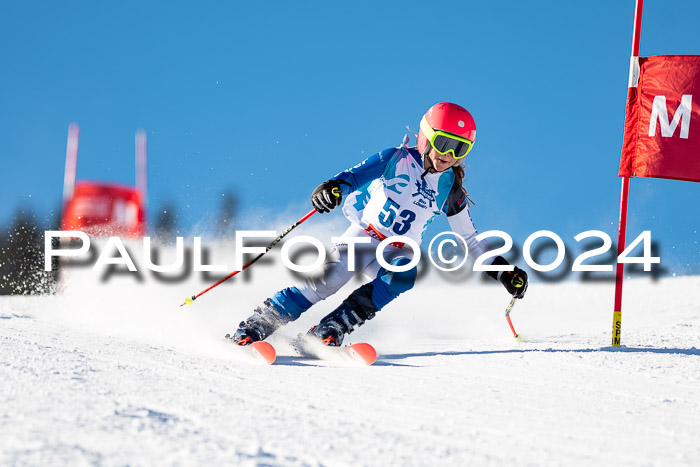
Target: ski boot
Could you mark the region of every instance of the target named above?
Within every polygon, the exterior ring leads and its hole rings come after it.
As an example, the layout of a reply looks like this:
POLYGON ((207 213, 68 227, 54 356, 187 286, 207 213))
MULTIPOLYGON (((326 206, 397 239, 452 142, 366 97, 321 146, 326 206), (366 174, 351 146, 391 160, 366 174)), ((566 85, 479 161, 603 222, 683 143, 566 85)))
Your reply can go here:
POLYGON ((313 327, 308 331, 307 335, 319 340, 323 344, 327 346, 339 347, 342 343, 344 336, 346 332, 342 325, 332 320, 320 324, 313 327))
POLYGON ((364 324, 367 320, 372 319, 375 315, 377 310, 371 300, 372 285, 366 284, 356 290, 332 312, 321 320, 319 324, 308 331, 307 336, 315 338, 325 345, 330 346, 341 346, 345 335, 353 332, 355 328, 364 324))
POLYGON ((270 298, 264 301, 263 305, 255 308, 254 314, 245 320, 239 323, 239 327, 233 335, 227 334, 225 337, 232 340, 239 345, 248 345, 254 342, 264 340, 278 328, 286 322, 279 314, 270 300, 270 298))

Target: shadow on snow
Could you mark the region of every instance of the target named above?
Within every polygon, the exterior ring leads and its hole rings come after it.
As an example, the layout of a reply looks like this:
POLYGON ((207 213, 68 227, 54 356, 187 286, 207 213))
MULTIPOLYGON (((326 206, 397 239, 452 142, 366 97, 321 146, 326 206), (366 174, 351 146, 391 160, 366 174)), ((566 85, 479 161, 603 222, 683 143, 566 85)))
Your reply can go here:
MULTIPOLYGON (((476 355, 510 354, 525 353, 592 353, 596 352, 629 353, 647 353, 670 354, 691 355, 696 356, 700 355, 700 349, 693 347, 687 349, 675 348, 630 347, 624 346, 617 347, 607 346, 609 347, 578 349, 555 349, 551 348, 543 349, 519 349, 497 350, 475 351, 456 351, 434 352, 415 353, 384 355, 380 355, 380 359, 393 360, 397 360, 414 357, 443 356, 476 355)), ((378 361, 375 365, 380 363, 378 361)))
MULTIPOLYGON (((376 362, 371 366, 418 367, 423 365, 400 364, 393 361, 409 358, 418 357, 447 356, 480 355, 539 353, 594 353, 599 352, 622 353, 649 353, 700 356, 700 349, 693 347, 685 349, 679 348, 628 347, 624 346, 616 347, 608 346, 599 348, 569 349, 555 349, 551 348, 539 349, 518 349, 471 351, 450 351, 395 354, 380 354, 376 362)), ((335 362, 331 360, 325 360, 313 357, 299 356, 278 356, 274 365, 289 366, 319 366, 330 367, 337 366, 360 367, 365 366, 344 362, 335 362)))
MULTIPOLYGON (((314 357, 298 356, 280 356, 278 355, 274 365, 289 366, 307 366, 330 367, 349 367, 360 368, 367 367, 367 365, 360 364, 349 361, 340 361, 326 360, 314 357)), ((382 361, 383 358, 390 358, 387 356, 379 355, 378 359, 371 367, 382 366, 405 367, 418 367, 421 365, 414 365, 404 364, 382 361)), ((400 358, 405 358, 414 355, 410 355, 397 356, 400 358)), ((420 356, 420 354, 415 354, 415 356, 420 356)))

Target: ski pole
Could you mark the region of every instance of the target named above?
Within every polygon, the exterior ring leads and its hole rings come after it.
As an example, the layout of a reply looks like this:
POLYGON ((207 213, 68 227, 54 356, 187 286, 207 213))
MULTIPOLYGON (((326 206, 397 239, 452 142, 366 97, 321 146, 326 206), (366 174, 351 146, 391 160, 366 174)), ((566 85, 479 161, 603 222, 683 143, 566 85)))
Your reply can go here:
POLYGON ((181 307, 185 305, 191 305, 193 301, 202 295, 221 284, 247 268, 257 261, 285 237, 291 231, 310 217, 317 212, 316 209, 313 209, 289 227, 278 237, 266 247, 265 251, 260 254, 246 264, 239 270, 234 271, 214 284, 202 291, 194 295, 185 298, 184 302, 179 306, 181 307))
POLYGON ((512 310, 516 302, 516 298, 514 297, 513 297, 510 302, 506 309, 505 314, 508 323, 516 341, 520 342, 521 338, 519 334, 517 334, 515 330, 510 317, 510 313, 512 310))

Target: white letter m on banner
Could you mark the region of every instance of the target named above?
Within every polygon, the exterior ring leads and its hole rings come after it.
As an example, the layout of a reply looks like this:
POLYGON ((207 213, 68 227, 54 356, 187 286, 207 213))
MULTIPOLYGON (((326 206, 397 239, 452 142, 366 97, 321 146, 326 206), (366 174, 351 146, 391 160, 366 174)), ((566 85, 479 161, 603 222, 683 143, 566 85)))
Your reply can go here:
POLYGON ((656 133, 657 119, 660 123, 662 137, 672 137, 680 121, 681 123, 680 138, 688 139, 690 121, 692 104, 692 95, 683 95, 680 104, 677 108, 670 125, 668 119, 668 115, 665 96, 661 95, 655 97, 653 102, 648 136, 654 137, 656 133))

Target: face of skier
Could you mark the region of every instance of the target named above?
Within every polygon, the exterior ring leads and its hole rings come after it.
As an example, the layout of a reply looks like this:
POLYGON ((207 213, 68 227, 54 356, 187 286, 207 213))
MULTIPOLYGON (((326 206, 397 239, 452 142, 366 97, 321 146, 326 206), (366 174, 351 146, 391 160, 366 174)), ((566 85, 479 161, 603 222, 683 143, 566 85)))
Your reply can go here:
POLYGON ((450 168, 459 161, 453 157, 452 157, 451 153, 445 154, 440 154, 432 147, 428 156, 433 165, 434 169, 438 172, 442 172, 450 168))

